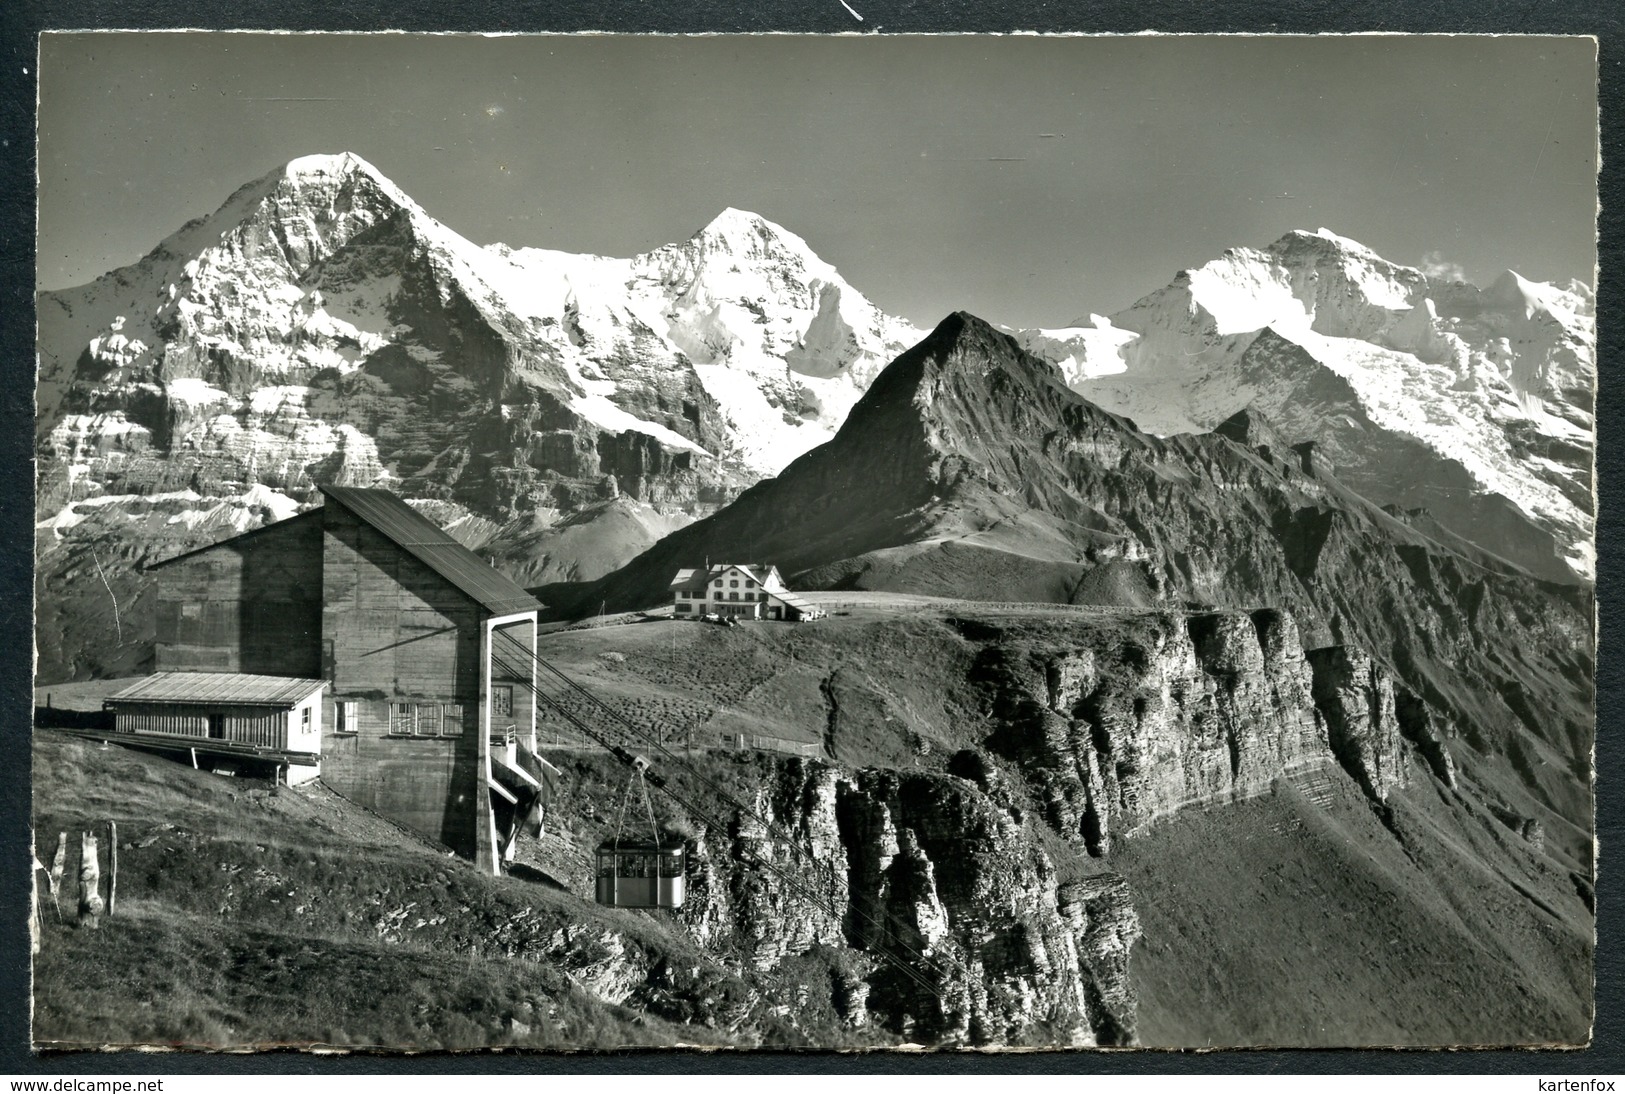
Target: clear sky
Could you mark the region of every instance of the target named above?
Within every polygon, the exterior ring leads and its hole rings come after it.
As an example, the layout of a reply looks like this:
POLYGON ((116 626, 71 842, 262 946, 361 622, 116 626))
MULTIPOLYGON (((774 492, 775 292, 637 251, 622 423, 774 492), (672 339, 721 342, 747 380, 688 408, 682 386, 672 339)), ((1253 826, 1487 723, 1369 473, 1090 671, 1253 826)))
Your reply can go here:
POLYGON ((1596 188, 1596 66, 1590 39, 1500 37, 521 37, 189 34, 47 35, 40 50, 39 285, 63 288, 135 260, 187 220, 211 212, 238 186, 301 154, 352 150, 370 161, 441 221, 473 240, 625 256, 685 238, 728 205, 755 211, 799 234, 879 306, 928 327, 956 308, 1012 325, 1058 325, 1089 312, 1115 311, 1232 246, 1264 246, 1293 228, 1331 228, 1401 263, 1455 268, 1482 285, 1509 266, 1536 280, 1593 279, 1596 188))

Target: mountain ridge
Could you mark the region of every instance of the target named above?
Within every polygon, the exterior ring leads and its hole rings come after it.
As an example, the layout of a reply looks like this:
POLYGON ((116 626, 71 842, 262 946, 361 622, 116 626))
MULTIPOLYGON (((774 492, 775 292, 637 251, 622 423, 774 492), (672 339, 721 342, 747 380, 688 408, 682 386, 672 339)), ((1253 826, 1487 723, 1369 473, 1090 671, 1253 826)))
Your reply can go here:
POLYGON ((630 609, 665 603, 670 575, 707 557, 774 563, 800 588, 923 594, 989 601, 1042 601, 1133 608, 1281 608, 1298 619, 1306 649, 1350 643, 1370 652, 1410 688, 1476 734, 1489 750, 1528 749, 1525 775, 1541 796, 1582 829, 1590 801, 1568 775, 1590 765, 1590 598, 1581 588, 1536 579, 1510 562, 1431 538, 1424 522, 1382 510, 1339 482, 1310 443, 1282 451, 1231 439, 1269 437, 1268 425, 1159 439, 1070 390, 1056 367, 1025 352, 1014 339, 967 313, 955 313, 877 378, 831 443, 793 462, 779 477, 756 484, 716 514, 671 534, 630 564, 579 591, 581 602, 630 609))
MULTIPOLYGON (((436 508, 444 521, 485 521, 484 549, 519 574, 595 577, 649 543, 654 531, 705 514, 792 456, 827 439, 867 379, 911 340, 912 328, 879 313, 793 234, 742 210, 725 211, 690 239, 629 260, 477 246, 438 222, 363 158, 346 153, 302 157, 237 189, 214 214, 189 222, 136 262, 74 289, 40 293, 36 531, 42 583, 103 559, 117 600, 142 598, 139 563, 314 503, 316 484, 383 486, 436 508), (632 540, 619 548, 562 526, 573 514, 602 512, 617 497, 652 509, 648 516, 615 523, 632 540)), ((47 673, 97 674, 113 663, 89 625, 73 627, 78 637, 59 636, 49 620, 43 642, 47 673)))
MULTIPOLYGON (((100 569, 120 602, 142 600, 141 562, 311 505, 317 483, 385 486, 467 528, 494 563, 527 580, 591 581, 629 561, 663 531, 704 516, 835 436, 876 375, 925 333, 877 309, 790 230, 731 206, 687 239, 626 259, 473 243, 444 226, 359 155, 304 156, 237 189, 216 212, 183 225, 139 261, 76 289, 40 293, 36 530, 41 580, 100 569), (581 523, 600 514, 609 522, 595 533, 581 523)), ((1583 388, 1591 350, 1564 341, 1562 315, 1588 317, 1587 294, 1505 276, 1494 286, 1398 307, 1422 277, 1326 231, 1287 235, 1271 249, 1335 268, 1323 284, 1244 247, 1224 260, 1239 280, 1190 272, 1126 312, 1081 331, 1018 331, 1021 343, 1059 366, 1065 384, 1155 432, 1165 393, 1184 428, 1210 430, 1244 405, 1262 410, 1291 443, 1314 439, 1343 480, 1381 505, 1412 512, 1544 578, 1589 583, 1589 410, 1564 394, 1528 411, 1515 390, 1583 388), (1449 383, 1419 403, 1408 388, 1420 358, 1347 336, 1361 314, 1384 328, 1383 337, 1447 356, 1467 346, 1469 368, 1500 377, 1454 411, 1449 383), (1537 368, 1517 345, 1490 362, 1467 334, 1531 330, 1575 358, 1537 368), (1300 294, 1319 300, 1336 280, 1367 283, 1381 306, 1305 311, 1300 294), (1216 286, 1240 301, 1221 322, 1195 304, 1216 286), (1217 363, 1210 374, 1189 374, 1185 354, 1193 337, 1217 363), (1154 357, 1187 370, 1129 376, 1129 359, 1154 357), (1417 433, 1413 403, 1427 429, 1468 438, 1459 452, 1417 433), (1528 490, 1485 490, 1489 464, 1528 490), (1247 330, 1263 311, 1304 319, 1247 330), (1194 400, 1204 408, 1200 425, 1177 408, 1194 400), (1388 384, 1374 403, 1365 369, 1388 384), (1246 303, 1247 277, 1270 299, 1246 303), (1472 439, 1493 425, 1496 448, 1472 439)), ((83 603, 43 630, 48 674, 95 675, 140 654, 104 651, 94 632, 112 613, 83 603)), ((1447 369, 1422 369, 1430 385, 1447 369)))
POLYGON ((1380 504, 1430 508, 1444 526, 1549 578, 1590 582, 1593 571, 1591 475, 1596 338, 1589 289, 1538 285, 1508 270, 1487 290, 1389 262, 1362 245, 1325 230, 1291 232, 1264 249, 1234 248, 1109 317, 1093 316, 1068 328, 1016 332, 1028 349, 1060 365, 1071 387, 1100 404, 1131 416, 1156 435, 1206 431, 1242 407, 1256 403, 1295 439, 1325 444, 1350 484, 1380 504), (1340 397, 1317 410, 1295 402, 1295 387, 1305 382, 1343 385, 1340 397))

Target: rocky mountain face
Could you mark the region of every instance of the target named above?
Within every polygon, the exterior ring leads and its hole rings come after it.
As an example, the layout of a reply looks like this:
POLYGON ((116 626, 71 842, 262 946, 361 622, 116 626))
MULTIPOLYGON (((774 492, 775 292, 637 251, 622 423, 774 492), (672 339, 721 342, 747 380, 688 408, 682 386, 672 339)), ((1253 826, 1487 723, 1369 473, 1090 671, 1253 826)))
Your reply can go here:
POLYGON ((1589 1027, 1593 643, 1587 555, 1594 338, 1588 294, 1505 277, 1488 291, 1428 278, 1322 232, 1227 255, 1107 321, 1010 337, 963 313, 926 335, 882 314, 785 229, 730 209, 690 240, 627 260, 473 244, 446 229, 358 158, 296 160, 92 286, 40 295, 38 636, 42 680, 136 670, 152 639, 142 563, 298 512, 321 482, 389 486, 529 584, 576 583, 556 609, 661 605, 673 571, 711 559, 775 562, 796 587, 954 598, 788 628, 635 627, 550 636, 567 665, 658 740, 673 716, 778 734, 802 755, 707 756, 753 803, 715 827, 676 815, 690 842, 689 904, 669 922, 606 915, 577 930, 586 869, 624 775, 602 756, 575 756, 540 865, 567 888, 538 919, 532 896, 457 902, 436 873, 434 916, 381 904, 377 936, 461 952, 474 944, 565 970, 574 992, 751 1043, 1127 1044, 1578 1041, 1589 1027), (763 859, 820 886, 820 899, 751 864, 763 859))
POLYGON ((1290 443, 1314 440, 1343 481, 1376 503, 1424 511, 1444 528, 1554 581, 1590 580, 1594 572, 1592 478, 1596 338, 1593 300, 1586 286, 1532 283, 1509 270, 1486 290, 1389 263, 1367 248, 1323 230, 1291 233, 1264 250, 1237 247, 1114 315, 1089 317, 1063 329, 1016 332, 1027 349, 1059 366, 1072 389, 1156 435, 1206 431, 1248 406, 1267 415, 1290 443))
MULTIPOLYGON (((1210 434, 1154 438, 1069 390, 1058 371, 973 316, 954 315, 878 377, 833 442, 809 454, 710 518, 684 528, 588 590, 587 597, 632 607, 662 602, 671 572, 706 557, 772 561, 803 588, 872 589, 1002 601, 1281 609, 1293 617, 1305 648, 1353 646, 1489 750, 1507 754, 1536 796, 1581 831, 1589 828, 1592 658, 1589 596, 1577 586, 1544 582, 1459 540, 1432 536, 1350 491, 1320 464, 1313 444, 1282 449, 1267 421, 1247 412, 1210 434)), ((1345 741, 1361 732, 1353 713, 1335 720, 1345 741)), ((1377 765, 1366 776, 1379 790, 1387 778, 1377 765)))
POLYGON ((682 918, 701 945, 739 950, 747 968, 772 973, 815 947, 831 947, 847 955, 829 990, 836 1010, 852 1028, 876 1026, 906 1040, 971 1044, 1120 1044, 1132 1042, 1134 999, 1127 986, 1128 954, 1138 927, 1122 879, 1103 875, 1062 887, 1053 864, 1019 818, 958 777, 874 769, 856 771, 791 761, 757 797, 757 809, 803 841, 794 854, 773 842, 764 826, 747 815, 718 848, 701 839, 695 896, 682 918), (828 905, 812 904, 773 875, 739 866, 765 854, 820 885, 828 905))
MULTIPOLYGON (((1584 1035, 1590 937, 1584 839, 1544 836, 1551 813, 1502 776, 1505 762, 1477 749, 1440 710, 1362 650, 1343 643, 1304 653, 1294 618, 1278 610, 1065 609, 917 603, 911 611, 854 610, 802 629, 758 623, 709 642, 712 629, 677 622, 550 635, 554 655, 598 662, 606 695, 628 695, 669 669, 648 662, 718 665, 752 680, 748 693, 766 698, 726 715, 780 733, 822 689, 829 721, 822 758, 714 753, 706 772, 746 803, 712 823, 660 802, 662 816, 681 820, 691 858, 688 901, 674 925, 735 978, 765 986, 775 1012, 814 1044, 850 1034, 926 1044, 1061 1046, 1206 1043, 1181 1027, 1197 1012, 1221 1031, 1217 1044, 1360 1044, 1370 1023, 1393 1023, 1384 1043, 1512 1042, 1584 1035), (1234 959, 1294 1018, 1267 1025, 1255 995, 1207 1003, 1159 983, 1165 969, 1214 969, 1234 959), (1496 982, 1516 967, 1542 970, 1527 997, 1485 1010, 1463 984, 1496 982), (1299 926, 1307 911, 1314 966, 1301 977, 1282 971, 1285 949, 1270 924, 1299 926), (1239 864, 1209 861, 1239 824, 1239 864), (1312 889, 1274 872, 1318 862, 1312 889), (1341 996, 1327 986, 1350 981, 1363 987, 1341 996)), ((540 858, 539 868, 575 887, 566 870, 605 834, 580 818, 619 800, 624 774, 574 767, 564 780, 568 848, 540 858)), ((689 759, 655 764, 686 797, 689 759)))
POLYGON ((872 375, 919 334, 874 308, 793 235, 751 214, 729 209, 688 241, 627 260, 475 245, 438 223, 368 163, 350 155, 305 157, 237 191, 218 212, 185 226, 139 262, 79 288, 39 294, 38 470, 39 574, 46 587, 63 586, 95 552, 108 602, 41 621, 44 678, 104 673, 140 655, 107 648, 99 630, 120 607, 141 636, 139 563, 295 512, 320 484, 385 485, 411 498, 440 503, 442 519, 467 524, 470 540, 523 578, 578 580, 596 576, 830 436, 872 375), (579 526, 608 511, 616 528, 588 535, 579 526))

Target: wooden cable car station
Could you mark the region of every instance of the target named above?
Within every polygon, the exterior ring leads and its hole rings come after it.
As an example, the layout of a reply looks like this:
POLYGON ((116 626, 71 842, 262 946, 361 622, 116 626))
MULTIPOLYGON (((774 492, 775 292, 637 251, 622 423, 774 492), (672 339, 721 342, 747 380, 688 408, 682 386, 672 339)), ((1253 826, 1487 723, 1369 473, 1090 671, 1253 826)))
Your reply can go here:
POLYGON ((536 621, 540 603, 399 498, 383 490, 324 486, 322 507, 148 567, 158 580, 156 675, 110 699, 117 729, 149 743, 161 737, 227 753, 232 745, 264 747, 265 718, 291 714, 302 730, 308 709, 315 739, 295 738, 333 790, 498 872, 502 856, 492 796, 511 806, 519 792, 542 786, 511 749, 491 743, 527 737, 534 755, 536 621), (269 712, 250 697, 265 693, 267 678, 278 678, 291 692, 309 688, 295 705, 269 712), (200 704, 185 697, 203 691, 208 695, 200 704))

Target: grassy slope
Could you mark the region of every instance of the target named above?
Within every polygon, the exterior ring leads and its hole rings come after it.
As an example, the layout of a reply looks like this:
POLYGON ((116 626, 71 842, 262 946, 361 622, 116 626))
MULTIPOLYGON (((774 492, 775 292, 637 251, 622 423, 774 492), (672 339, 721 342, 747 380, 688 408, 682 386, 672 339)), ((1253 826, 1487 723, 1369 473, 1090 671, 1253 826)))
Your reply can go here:
POLYGON ((714 743, 717 732, 745 732, 801 742, 825 742, 830 726, 830 686, 840 710, 833 742, 837 760, 853 766, 939 767, 951 752, 982 743, 980 698, 968 680, 979 648, 947 620, 962 614, 997 620, 1014 633, 1060 631, 1083 623, 1100 630, 1131 626, 1138 613, 1116 609, 1036 605, 997 606, 882 593, 808 594, 834 614, 814 624, 795 626, 760 621, 729 627, 665 620, 555 632, 540 639, 540 655, 644 724, 667 726, 669 739, 684 742, 691 722, 695 744, 714 743), (921 738, 933 760, 919 759, 921 738))
POLYGON ((1412 788, 1396 794, 1391 832, 1346 780, 1337 780, 1328 806, 1315 805, 1291 784, 1278 784, 1274 795, 1215 811, 1189 811, 1124 843, 1114 863, 1130 878, 1145 933, 1132 967, 1140 997, 1139 1032, 1145 1045, 1415 1045, 1585 1043, 1590 1029, 1592 919, 1563 869, 1533 852, 1485 812, 1416 769, 1412 788))
POLYGON ((136 1043, 206 1045, 321 1044, 456 1049, 502 1044, 552 1048, 735 1042, 725 1030, 675 1024, 637 1008, 606 1004, 583 987, 601 982, 616 947, 696 970, 721 1015, 747 991, 679 932, 655 917, 607 909, 544 885, 490 877, 322 790, 267 793, 261 784, 215 777, 168 760, 41 733, 34 744, 38 857, 50 860, 59 830, 70 831, 69 873, 77 869, 77 831, 116 819, 121 843, 117 914, 94 932, 57 922, 46 898, 46 930, 35 966, 35 1040, 42 1043, 136 1043))

